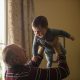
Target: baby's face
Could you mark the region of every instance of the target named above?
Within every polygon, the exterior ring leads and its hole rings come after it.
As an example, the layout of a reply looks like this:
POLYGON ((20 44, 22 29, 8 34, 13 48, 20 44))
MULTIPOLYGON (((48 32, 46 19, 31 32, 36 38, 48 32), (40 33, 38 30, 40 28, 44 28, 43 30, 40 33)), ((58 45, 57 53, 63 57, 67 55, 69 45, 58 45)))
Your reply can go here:
POLYGON ((40 27, 38 28, 32 27, 33 33, 34 31, 35 36, 37 36, 41 38, 46 34, 47 30, 46 28, 42 28, 40 27))

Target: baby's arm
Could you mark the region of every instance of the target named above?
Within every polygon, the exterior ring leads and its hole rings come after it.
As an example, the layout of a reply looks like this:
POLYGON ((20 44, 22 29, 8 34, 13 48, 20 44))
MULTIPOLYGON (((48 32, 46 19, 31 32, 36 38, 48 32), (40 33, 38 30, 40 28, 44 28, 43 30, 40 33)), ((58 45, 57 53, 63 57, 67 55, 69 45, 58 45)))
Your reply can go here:
POLYGON ((53 35, 57 36, 58 37, 65 37, 72 40, 73 42, 74 38, 72 35, 65 31, 57 29, 53 29, 53 35))
POLYGON ((37 56, 38 54, 39 43, 37 41, 37 37, 35 35, 34 38, 32 48, 32 54, 33 56, 37 56))
POLYGON ((76 39, 72 36, 70 36, 69 39, 71 39, 73 41, 76 39))

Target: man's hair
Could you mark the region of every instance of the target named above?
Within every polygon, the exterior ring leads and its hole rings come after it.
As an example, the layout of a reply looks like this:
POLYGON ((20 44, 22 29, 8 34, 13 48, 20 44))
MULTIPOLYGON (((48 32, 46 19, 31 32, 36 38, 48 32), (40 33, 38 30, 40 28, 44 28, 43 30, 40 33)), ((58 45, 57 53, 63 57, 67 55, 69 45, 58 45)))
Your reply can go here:
POLYGON ((15 59, 16 61, 17 57, 14 53, 13 51, 9 50, 8 50, 5 55, 4 60, 4 62, 8 65, 9 65, 13 66, 14 63, 16 65, 14 61, 15 59))
POLYGON ((27 62, 26 53, 21 53, 24 52, 24 49, 19 46, 15 45, 16 44, 12 44, 7 46, 3 49, 2 56, 3 56, 3 60, 7 66, 9 66, 20 65, 25 64, 26 60, 27 62))
MULTIPOLYGON (((13 66, 14 62, 14 59, 16 62, 17 57, 15 53, 14 55, 14 52, 12 50, 8 50, 5 52, 4 53, 3 59, 6 64, 9 65, 13 66)), ((16 65, 16 64, 15 63, 15 65, 16 65)))
POLYGON ((35 18, 32 23, 32 26, 37 28, 41 27, 42 28, 48 28, 48 21, 46 17, 44 16, 39 16, 35 18))

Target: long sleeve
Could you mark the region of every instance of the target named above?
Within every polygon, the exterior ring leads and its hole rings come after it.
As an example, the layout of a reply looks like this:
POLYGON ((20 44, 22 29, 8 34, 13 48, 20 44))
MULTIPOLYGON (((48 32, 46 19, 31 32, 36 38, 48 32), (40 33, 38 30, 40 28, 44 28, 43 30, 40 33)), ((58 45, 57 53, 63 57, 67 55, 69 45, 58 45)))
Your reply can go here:
POLYGON ((28 65, 32 67, 39 67, 40 64, 43 58, 43 56, 39 54, 38 53, 37 58, 38 58, 36 62, 35 62, 31 60, 25 65, 28 65))
POLYGON ((42 68, 28 66, 28 65, 20 67, 19 65, 17 68, 13 69, 8 69, 8 70, 5 75, 5 80, 61 80, 65 78, 70 74, 69 69, 67 65, 66 58, 66 56, 62 55, 60 55, 59 58, 59 63, 58 68, 51 68, 47 69, 49 68, 44 69, 40 69, 42 68))
POLYGON ((37 37, 35 35, 34 37, 32 49, 32 53, 35 57, 36 56, 38 55, 38 51, 39 43, 37 41, 37 37))
POLYGON ((56 29, 52 29, 52 34, 53 32, 54 36, 60 36, 68 38, 70 38, 71 35, 67 32, 62 30, 56 29))
POLYGON ((58 68, 50 69, 50 73, 51 75, 50 75, 50 78, 56 79, 55 80, 61 80, 65 78, 70 74, 69 68, 68 68, 67 62, 66 62, 66 56, 63 55, 60 55, 60 57, 59 57, 59 65, 58 65, 58 68), (53 74, 55 74, 53 75, 53 74), (54 75, 56 75, 54 76, 54 75), (56 77, 55 77, 56 76, 56 77))

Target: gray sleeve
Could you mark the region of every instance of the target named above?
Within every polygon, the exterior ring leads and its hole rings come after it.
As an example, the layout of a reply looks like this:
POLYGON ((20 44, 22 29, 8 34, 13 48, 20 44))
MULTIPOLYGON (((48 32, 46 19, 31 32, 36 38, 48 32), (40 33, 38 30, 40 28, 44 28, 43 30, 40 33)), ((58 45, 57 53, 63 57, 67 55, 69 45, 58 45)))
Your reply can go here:
POLYGON ((32 60, 31 60, 27 63, 24 65, 28 65, 32 67, 39 67, 40 63, 42 62, 43 56, 42 56, 38 54, 37 57, 37 61, 36 62, 32 60))
POLYGON ((37 37, 35 35, 34 37, 32 49, 32 53, 35 57, 36 56, 38 55, 38 51, 39 43, 37 41, 37 37))
POLYGON ((57 29, 53 29, 52 32, 54 36, 55 36, 63 37, 70 38, 71 35, 67 32, 62 30, 57 29))

